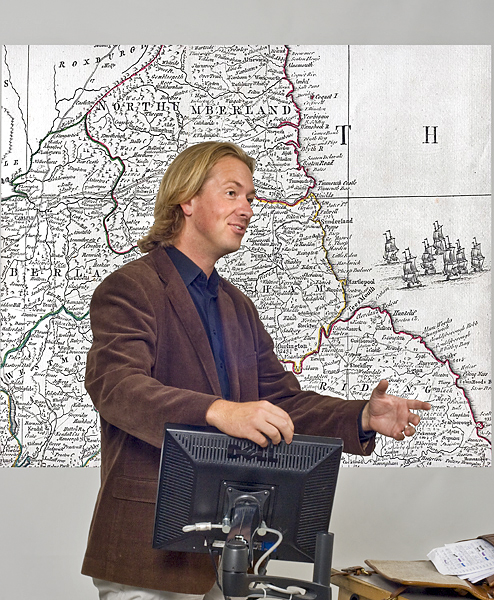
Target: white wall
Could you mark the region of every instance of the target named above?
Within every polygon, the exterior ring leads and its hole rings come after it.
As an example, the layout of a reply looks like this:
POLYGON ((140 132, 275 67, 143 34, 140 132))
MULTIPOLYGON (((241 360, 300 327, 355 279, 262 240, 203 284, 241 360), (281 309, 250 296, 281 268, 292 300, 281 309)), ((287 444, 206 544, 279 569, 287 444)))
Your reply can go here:
MULTIPOLYGON (((159 43, 253 43, 380 44, 412 43, 491 44, 494 6, 490 0, 252 0, 240 3, 233 0, 191 0, 184 2, 162 0, 118 1, 114 0, 68 3, 64 0, 30 0, 3 5, 0 23, 0 42, 12 44, 159 43)), ((494 531, 494 473, 492 469, 345 469, 341 471, 331 527, 335 534, 334 566, 340 567, 361 564, 365 558, 422 559, 430 549, 444 543, 494 531)), ((2 469, 0 475, 0 600, 79 600, 96 598, 90 580, 79 574, 90 519, 99 481, 99 469, 2 469)), ((296 566, 297 576, 310 577, 310 569, 296 566)))

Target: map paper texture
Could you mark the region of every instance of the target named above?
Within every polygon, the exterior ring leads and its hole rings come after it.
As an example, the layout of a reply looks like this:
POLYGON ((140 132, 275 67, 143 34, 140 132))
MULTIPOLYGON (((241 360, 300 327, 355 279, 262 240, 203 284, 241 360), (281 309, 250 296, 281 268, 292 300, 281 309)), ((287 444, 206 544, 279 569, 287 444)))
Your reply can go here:
POLYGON ((156 191, 168 163, 188 145, 211 139, 234 141, 256 159, 254 215, 239 251, 220 260, 217 270, 252 299, 274 341, 279 361, 298 376, 302 387, 351 400, 367 398, 380 379, 388 379, 391 393, 430 402, 433 408, 423 416, 415 436, 400 443, 377 435, 376 451, 369 457, 343 456, 346 466, 487 467, 491 464, 490 276, 491 261, 490 210, 490 46, 92 46, 4 46, 2 56, 1 219, 1 324, 0 465, 7 467, 99 466, 99 418, 84 388, 85 357, 91 343, 89 303, 96 285, 116 268, 141 256, 135 243, 151 226, 156 191))

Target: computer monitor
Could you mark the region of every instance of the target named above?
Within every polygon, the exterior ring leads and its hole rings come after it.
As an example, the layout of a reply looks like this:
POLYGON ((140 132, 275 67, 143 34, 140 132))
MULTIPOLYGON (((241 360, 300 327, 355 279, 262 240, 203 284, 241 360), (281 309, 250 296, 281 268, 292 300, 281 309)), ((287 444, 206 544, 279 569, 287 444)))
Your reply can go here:
MULTIPOLYGON (((294 561, 314 562, 317 533, 328 531, 343 443, 341 439, 301 435, 295 435, 291 443, 270 444, 264 448, 248 440, 230 437, 214 428, 167 424, 163 443, 157 499, 153 547, 172 551, 195 552, 207 552, 214 548, 220 549, 227 537, 228 528, 197 532, 184 532, 184 527, 205 522, 221 525, 231 525, 232 511, 246 498, 255 498, 259 504, 260 522, 282 533, 284 539, 271 558, 294 561)), ((263 551, 277 539, 268 533, 260 538, 257 534, 253 549, 263 551)))

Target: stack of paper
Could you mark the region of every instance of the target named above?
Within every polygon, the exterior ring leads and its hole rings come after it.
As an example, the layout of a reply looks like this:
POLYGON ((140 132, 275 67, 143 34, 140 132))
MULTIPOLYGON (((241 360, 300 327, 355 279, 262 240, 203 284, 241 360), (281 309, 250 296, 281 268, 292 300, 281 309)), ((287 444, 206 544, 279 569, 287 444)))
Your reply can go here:
POLYGON ((432 550, 427 556, 431 561, 439 572, 444 575, 455 575, 463 579, 468 579, 471 583, 476 583, 487 577, 494 574, 494 546, 481 538, 452 544, 447 544, 443 547, 432 550))

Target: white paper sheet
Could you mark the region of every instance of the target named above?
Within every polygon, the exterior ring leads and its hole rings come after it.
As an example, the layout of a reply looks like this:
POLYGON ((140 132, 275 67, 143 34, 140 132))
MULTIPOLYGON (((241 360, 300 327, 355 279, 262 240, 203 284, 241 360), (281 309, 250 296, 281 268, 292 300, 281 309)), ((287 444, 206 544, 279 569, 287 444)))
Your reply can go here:
POLYGON ((433 563, 436 568, 441 574, 448 575, 456 575, 463 579, 468 579, 474 583, 490 575, 494 574, 494 546, 482 539, 476 539, 452 544, 448 544, 439 548, 433 549, 427 556, 433 563))

